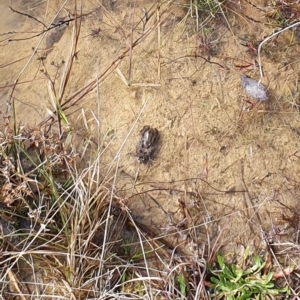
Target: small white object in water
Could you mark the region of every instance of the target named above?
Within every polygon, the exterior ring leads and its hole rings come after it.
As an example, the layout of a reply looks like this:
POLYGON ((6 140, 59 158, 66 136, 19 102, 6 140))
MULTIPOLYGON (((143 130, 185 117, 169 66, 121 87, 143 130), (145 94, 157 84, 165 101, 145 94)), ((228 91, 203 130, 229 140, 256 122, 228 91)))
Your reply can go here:
POLYGON ((247 94, 254 98, 255 99, 260 101, 264 101, 268 100, 268 98, 265 87, 261 84, 259 83, 255 80, 246 76, 247 75, 242 75, 240 76, 241 80, 241 83, 247 94))

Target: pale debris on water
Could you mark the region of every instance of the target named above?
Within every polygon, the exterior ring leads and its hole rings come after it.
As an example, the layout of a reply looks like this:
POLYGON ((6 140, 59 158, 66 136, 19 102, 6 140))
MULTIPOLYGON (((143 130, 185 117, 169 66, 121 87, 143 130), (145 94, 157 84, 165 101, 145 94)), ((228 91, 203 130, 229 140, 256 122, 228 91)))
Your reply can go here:
POLYGON ((259 83, 255 80, 246 76, 247 75, 241 75, 241 83, 247 94, 254 98, 255 99, 260 101, 264 101, 268 100, 268 98, 265 87, 261 84, 259 83))

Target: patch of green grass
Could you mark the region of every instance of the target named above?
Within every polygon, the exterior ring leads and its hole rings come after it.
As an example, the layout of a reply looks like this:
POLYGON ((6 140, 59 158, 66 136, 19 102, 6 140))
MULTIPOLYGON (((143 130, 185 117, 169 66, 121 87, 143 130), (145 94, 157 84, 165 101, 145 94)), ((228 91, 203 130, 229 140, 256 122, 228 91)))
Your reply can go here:
POLYGON ((197 1, 193 1, 194 10, 195 9, 196 9, 200 12, 207 13, 205 14, 210 14, 213 18, 219 11, 220 13, 220 7, 224 1, 206 0, 195 0, 197 1))
POLYGON ((246 270, 242 270, 234 264, 230 266, 225 263, 223 257, 218 253, 217 258, 218 267, 221 269, 217 271, 212 271, 213 275, 210 279, 212 283, 211 288, 216 299, 240 300, 255 299, 265 299, 268 297, 273 298, 273 296, 289 292, 288 286, 282 289, 276 288, 273 279, 273 273, 269 272, 264 275, 263 270, 266 263, 261 261, 258 255, 254 257, 254 265, 246 270))

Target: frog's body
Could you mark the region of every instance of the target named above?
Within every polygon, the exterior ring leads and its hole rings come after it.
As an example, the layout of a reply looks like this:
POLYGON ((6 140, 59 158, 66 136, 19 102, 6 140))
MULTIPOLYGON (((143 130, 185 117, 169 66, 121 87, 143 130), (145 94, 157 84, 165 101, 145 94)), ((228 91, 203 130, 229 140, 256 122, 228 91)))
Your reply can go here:
POLYGON ((157 129, 156 128, 152 128, 148 125, 145 125, 141 131, 140 130, 141 138, 136 148, 136 154, 140 163, 144 163, 145 164, 154 159, 158 141, 159 141, 159 133, 157 129))

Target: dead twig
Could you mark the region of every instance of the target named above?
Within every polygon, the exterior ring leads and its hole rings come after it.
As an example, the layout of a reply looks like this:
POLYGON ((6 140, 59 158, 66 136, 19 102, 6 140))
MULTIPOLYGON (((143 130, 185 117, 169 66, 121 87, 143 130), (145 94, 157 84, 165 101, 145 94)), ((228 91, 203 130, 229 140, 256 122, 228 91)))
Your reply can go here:
POLYGON ((46 24, 34 17, 28 14, 18 11, 14 9, 10 6, 9 5, 10 10, 21 15, 25 16, 29 18, 31 18, 37 22, 41 24, 46 28, 47 28, 46 24))

